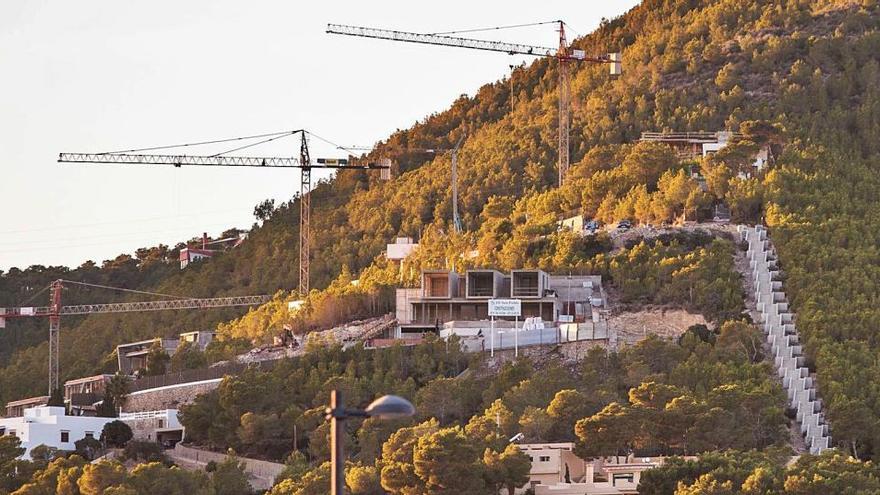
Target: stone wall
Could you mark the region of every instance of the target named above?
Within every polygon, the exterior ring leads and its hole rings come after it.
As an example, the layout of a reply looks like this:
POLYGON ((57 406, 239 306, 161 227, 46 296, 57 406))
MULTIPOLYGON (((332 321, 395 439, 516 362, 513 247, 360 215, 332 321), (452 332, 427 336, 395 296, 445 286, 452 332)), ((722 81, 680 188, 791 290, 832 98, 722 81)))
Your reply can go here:
POLYGON ((623 312, 609 315, 607 319, 608 330, 611 335, 615 335, 618 341, 613 343, 622 346, 631 346, 650 335, 657 335, 664 338, 677 338, 693 325, 700 324, 710 326, 703 315, 693 313, 680 309, 647 309, 649 310, 623 312))
POLYGON ((199 394, 206 393, 218 387, 222 379, 215 379, 204 381, 180 384, 133 392, 128 396, 122 409, 125 413, 136 412, 153 411, 167 409, 179 409, 180 405, 192 403, 199 394))
MULTIPOLYGON (((237 457, 238 461, 244 464, 245 470, 249 477, 249 481, 252 487, 257 490, 268 490, 274 484, 274 480, 284 469, 286 465, 277 463, 243 457, 237 457)), ((195 470, 201 470, 211 461, 221 463, 227 458, 226 454, 209 451, 177 444, 174 449, 166 451, 167 455, 178 464, 187 468, 195 470)))

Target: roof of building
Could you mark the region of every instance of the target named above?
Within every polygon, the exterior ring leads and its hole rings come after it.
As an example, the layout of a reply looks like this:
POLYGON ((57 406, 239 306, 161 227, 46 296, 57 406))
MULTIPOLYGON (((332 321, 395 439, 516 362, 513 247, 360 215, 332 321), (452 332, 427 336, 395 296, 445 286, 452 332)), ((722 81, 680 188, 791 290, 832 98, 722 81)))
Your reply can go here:
POLYGON ((195 330, 197 331, 192 331, 180 333, 179 336, 183 337, 184 336, 188 335, 207 334, 211 334, 215 336, 216 332, 212 330, 195 330))
POLYGON ((11 407, 39 403, 45 403, 49 401, 50 396, 36 396, 38 397, 33 397, 11 401, 6 404, 7 407, 11 407))
POLYGON ((64 382, 65 386, 91 382, 94 381, 105 380, 109 380, 114 375, 110 374, 101 374, 97 375, 69 380, 64 382))
POLYGON ((148 344, 152 344, 158 341, 176 342, 176 339, 169 338, 163 337, 156 337, 154 338, 130 343, 120 344, 116 347, 119 348, 130 347, 147 345, 148 344))
POLYGON ((651 463, 640 462, 636 463, 616 464, 606 464, 602 466, 602 470, 608 472, 626 472, 641 471, 657 467, 661 463, 657 462, 651 463))
POLYGON ((536 450, 540 449, 545 450, 549 450, 553 449, 558 450, 574 450, 574 443, 570 442, 557 442, 555 443, 528 443, 516 444, 521 449, 536 450))

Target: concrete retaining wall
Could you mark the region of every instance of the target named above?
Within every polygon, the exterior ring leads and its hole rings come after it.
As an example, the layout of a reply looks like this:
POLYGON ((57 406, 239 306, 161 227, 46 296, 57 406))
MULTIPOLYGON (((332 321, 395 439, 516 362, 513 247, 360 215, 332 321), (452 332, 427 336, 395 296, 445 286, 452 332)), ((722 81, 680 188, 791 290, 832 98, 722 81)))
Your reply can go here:
POLYGON ((739 230, 742 240, 748 243, 747 257, 749 261, 750 275, 754 283, 754 296, 759 316, 759 323, 765 332, 777 373, 787 393, 789 407, 797 411, 796 417, 807 446, 812 454, 818 454, 831 446, 830 429, 823 412, 821 399, 817 397, 816 383, 804 365, 803 349, 796 329, 795 316, 789 308, 778 268, 777 254, 762 225, 758 225, 752 228, 741 226, 739 230))
MULTIPOLYGON (((268 490, 274 483, 275 478, 281 473, 286 465, 267 461, 242 457, 238 457, 239 462, 244 463, 245 470, 250 476, 249 480, 252 487, 257 490, 268 490)), ((202 468, 210 462, 222 463, 227 457, 225 454, 189 447, 177 444, 174 449, 165 452, 172 460, 185 464, 194 469, 202 468)))
POLYGON ((179 409, 180 405, 192 403, 199 394, 206 393, 217 388, 222 380, 222 378, 196 382, 179 384, 133 392, 127 397, 122 412, 139 412, 169 409, 179 409))

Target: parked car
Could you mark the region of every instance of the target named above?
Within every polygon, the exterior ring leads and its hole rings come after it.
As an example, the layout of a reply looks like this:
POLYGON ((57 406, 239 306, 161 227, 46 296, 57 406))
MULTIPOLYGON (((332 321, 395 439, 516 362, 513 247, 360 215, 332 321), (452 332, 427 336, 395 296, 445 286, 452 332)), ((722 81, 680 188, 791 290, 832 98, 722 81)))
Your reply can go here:
POLYGON ((600 229, 601 225, 599 221, 595 220, 590 220, 592 221, 587 222, 584 228, 585 231, 591 234, 595 233, 600 229))
POLYGON ((618 222, 617 227, 618 230, 627 230, 631 228, 632 228, 632 223, 629 219, 625 219, 618 222))

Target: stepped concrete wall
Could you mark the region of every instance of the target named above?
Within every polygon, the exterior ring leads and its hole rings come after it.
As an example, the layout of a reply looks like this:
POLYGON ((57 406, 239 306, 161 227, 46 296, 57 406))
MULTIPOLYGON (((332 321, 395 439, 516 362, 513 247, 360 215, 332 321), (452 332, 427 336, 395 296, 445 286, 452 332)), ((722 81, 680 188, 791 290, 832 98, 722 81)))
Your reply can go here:
POLYGON ((739 230, 743 241, 748 243, 749 274, 752 278, 759 321, 771 350, 775 369, 787 393, 789 407, 796 410, 796 418, 811 454, 818 454, 830 447, 831 441, 829 426, 824 416, 821 399, 817 397, 816 383, 804 365, 803 351, 795 323, 795 315, 790 311, 781 279, 776 252, 762 225, 751 227, 740 226, 739 230))

